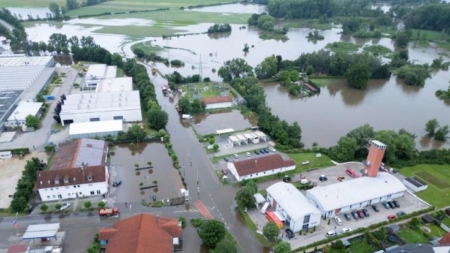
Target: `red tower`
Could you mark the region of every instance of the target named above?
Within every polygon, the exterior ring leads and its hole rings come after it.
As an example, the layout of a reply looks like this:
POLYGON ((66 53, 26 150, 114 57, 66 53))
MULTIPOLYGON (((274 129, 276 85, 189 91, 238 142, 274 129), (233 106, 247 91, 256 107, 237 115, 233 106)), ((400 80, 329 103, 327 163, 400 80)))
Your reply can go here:
POLYGON ((376 140, 372 140, 371 142, 370 140, 370 147, 368 155, 366 161, 364 162, 366 174, 370 177, 376 177, 379 171, 385 151, 387 147, 386 145, 376 140))

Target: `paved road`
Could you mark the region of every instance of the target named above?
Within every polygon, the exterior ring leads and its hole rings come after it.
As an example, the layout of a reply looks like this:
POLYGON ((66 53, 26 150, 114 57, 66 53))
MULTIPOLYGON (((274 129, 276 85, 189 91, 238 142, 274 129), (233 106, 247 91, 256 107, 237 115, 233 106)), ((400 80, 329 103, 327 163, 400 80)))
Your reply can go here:
POLYGON ((168 113, 169 117, 168 123, 166 128, 170 135, 174 150, 178 156, 181 164, 185 166, 184 171, 186 176, 185 180, 189 191, 193 201, 200 200, 209 211, 214 218, 225 222, 227 229, 231 232, 243 251, 248 253, 263 252, 262 248, 248 229, 246 229, 235 209, 234 197, 236 193, 237 189, 230 186, 223 186, 219 180, 201 144, 199 143, 195 134, 191 128, 185 128, 180 122, 180 116, 175 109, 174 104, 169 102, 169 99, 162 94, 161 87, 168 82, 159 76, 152 78, 150 69, 147 65, 147 69, 153 83, 154 83, 158 101, 161 107, 168 113))

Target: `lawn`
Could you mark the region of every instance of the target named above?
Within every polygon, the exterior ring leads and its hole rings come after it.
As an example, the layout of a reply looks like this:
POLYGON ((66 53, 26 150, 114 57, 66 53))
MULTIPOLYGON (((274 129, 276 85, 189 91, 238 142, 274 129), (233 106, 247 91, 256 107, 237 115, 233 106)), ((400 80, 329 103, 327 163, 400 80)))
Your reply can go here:
POLYGON ((339 52, 348 53, 352 53, 358 51, 359 47, 359 46, 353 43, 345 42, 335 42, 331 43, 328 43, 325 47, 335 53, 339 52))
POLYGON ((321 87, 334 84, 338 84, 344 82, 345 80, 345 78, 339 77, 340 78, 336 78, 330 77, 332 78, 310 78, 309 80, 311 81, 318 86, 321 87))
POLYGON ((428 41, 443 41, 448 40, 450 39, 450 35, 447 34, 442 32, 436 31, 426 30, 416 29, 412 29, 412 38, 413 40, 417 40, 424 39, 428 41), (420 38, 417 38, 418 32, 420 38))
POLYGON ((396 234, 408 243, 427 243, 429 242, 427 238, 423 235, 421 233, 423 232, 417 231, 407 227, 404 227, 396 234))
POLYGON ((411 167, 407 167, 400 169, 400 173, 406 176, 417 176, 425 181, 429 184, 427 190, 416 193, 416 195, 435 207, 440 208, 448 206, 448 197, 450 193, 450 188, 441 189, 438 187, 442 187, 441 182, 446 181, 444 182, 450 183, 450 171, 446 165, 438 165, 422 164, 411 167), (433 180, 438 178, 438 181, 433 180), (433 177, 429 177, 430 174, 433 177), (434 185, 435 182, 438 185, 434 185), (423 176, 427 178, 423 178, 423 176))
MULTIPOLYGON (((198 93, 202 98, 219 97, 220 97, 221 93, 219 89, 214 88, 213 83, 203 83, 201 84, 195 84, 193 85, 194 89, 198 91, 198 93)), ((190 99, 188 100, 193 100, 194 96, 194 91, 188 88, 184 88, 186 89, 182 89, 186 92, 185 96, 190 99)), ((224 88, 226 88, 225 84, 222 84, 224 88)))
POLYGON ((370 245, 365 242, 364 240, 359 240, 361 241, 355 242, 350 244, 350 248, 352 253, 370 253, 375 252, 376 249, 370 245))
POLYGON ((163 50, 164 49, 158 46, 152 46, 150 41, 145 41, 147 42, 140 42, 132 45, 131 48, 133 50, 137 48, 139 48, 145 52, 143 53, 149 54, 153 53, 157 53, 163 50))
POLYGON ((430 228, 431 232, 428 234, 432 237, 443 237, 446 233, 446 231, 434 224, 432 225, 427 225, 428 228, 430 228))
POLYGON ((117 71, 116 77, 123 77, 124 75, 124 70, 120 68, 118 68, 117 71))
POLYGON ((1 0, 0 3, 0 8, 7 7, 19 7, 23 8, 30 7, 49 7, 49 4, 53 2, 54 3, 56 3, 60 5, 65 5, 66 1, 67 0, 1 0))
POLYGON ((283 22, 279 25, 283 27, 294 28, 308 28, 321 30, 325 30, 333 28, 331 23, 319 23, 317 19, 293 19, 295 20, 291 20, 284 22, 283 22))

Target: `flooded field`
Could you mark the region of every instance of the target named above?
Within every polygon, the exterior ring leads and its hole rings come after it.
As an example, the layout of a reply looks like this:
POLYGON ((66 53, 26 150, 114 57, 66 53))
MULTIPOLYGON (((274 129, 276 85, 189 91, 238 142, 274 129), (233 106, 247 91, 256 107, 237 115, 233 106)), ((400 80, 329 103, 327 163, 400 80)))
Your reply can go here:
POLYGON ((237 131, 243 130, 257 124, 254 119, 248 119, 243 116, 238 110, 229 110, 231 111, 221 113, 217 113, 206 115, 196 115, 192 121, 192 125, 196 132, 201 135, 214 134, 219 130, 227 129, 231 128, 237 131))
POLYGON ((111 157, 111 165, 116 168, 117 175, 114 181, 121 180, 123 181, 122 185, 117 188, 117 197, 116 202, 122 203, 126 202, 130 203, 135 202, 139 202, 144 198, 147 202, 151 201, 152 196, 156 196, 158 200, 166 198, 179 197, 179 190, 182 185, 177 171, 173 168, 171 160, 163 143, 139 143, 134 145, 133 151, 128 145, 116 146, 114 150, 115 155, 111 157), (153 168, 135 171, 135 163, 142 167, 147 167, 148 160, 152 162, 153 168), (154 185, 154 180, 157 180, 158 187, 149 189, 143 190, 143 195, 139 187, 142 182, 144 187, 154 185))
POLYGON ((186 9, 186 11, 197 11, 204 12, 223 13, 251 13, 249 14, 257 13, 257 14, 261 13, 266 12, 266 6, 264 5, 252 4, 242 4, 239 3, 235 4, 230 4, 214 6, 206 7, 191 9, 186 9))

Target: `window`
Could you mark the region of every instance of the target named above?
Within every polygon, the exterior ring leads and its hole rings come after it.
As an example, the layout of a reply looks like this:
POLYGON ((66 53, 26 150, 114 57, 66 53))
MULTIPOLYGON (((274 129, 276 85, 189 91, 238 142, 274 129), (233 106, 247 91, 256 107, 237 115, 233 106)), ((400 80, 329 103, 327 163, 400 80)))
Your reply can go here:
POLYGON ((101 120, 98 118, 90 118, 91 123, 92 122, 99 121, 101 120))
POLYGON ((49 189, 52 191, 53 191, 53 188, 49 189))
POLYGON ((101 191, 99 190, 97 190, 97 194, 101 194, 101 191))
POLYGON ((70 194, 72 193, 68 193, 68 196, 72 195, 70 194))
POLYGON ((87 179, 88 181, 92 181, 92 176, 88 176, 87 179))
POLYGON ((88 184, 88 186, 92 186, 92 184, 88 184))
POLYGON ((66 185, 65 189, 69 189, 71 187, 67 186, 66 185))
POLYGON ((114 116, 113 119, 116 120, 123 120, 123 116, 114 116))
POLYGON ((304 223, 309 223, 310 219, 310 215, 306 215, 305 217, 304 215, 304 219, 303 223, 306 224, 304 223))
POLYGON ((54 182, 55 184, 59 184, 59 180, 55 180, 54 182))
POLYGON ((80 188, 80 185, 78 185, 78 188, 80 188))
POLYGON ((62 199, 62 195, 60 194, 58 194, 58 198, 61 199, 62 199))
POLYGON ((59 190, 58 186, 56 189, 57 190, 59 190))
POLYGON ((72 186, 75 188, 76 188, 76 185, 72 186))
POLYGON ((90 194, 93 195, 94 195, 94 191, 91 191, 90 194))
POLYGON ((82 192, 78 193, 81 195, 82 195, 82 192))
POLYGON ((49 197, 51 196, 47 196, 47 199, 51 198, 49 197))
POLYGON ((64 180, 64 183, 68 183, 68 179, 66 177, 64 180))
POLYGON ((55 198, 55 195, 51 196, 54 198, 55 198))

